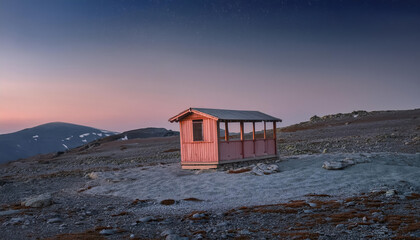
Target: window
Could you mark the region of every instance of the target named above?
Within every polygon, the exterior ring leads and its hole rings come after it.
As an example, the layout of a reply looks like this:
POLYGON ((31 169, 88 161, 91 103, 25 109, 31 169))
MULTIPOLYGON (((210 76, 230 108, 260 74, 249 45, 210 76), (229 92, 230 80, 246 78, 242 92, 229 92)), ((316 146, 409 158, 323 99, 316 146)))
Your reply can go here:
POLYGON ((203 120, 193 120, 193 141, 203 141, 203 120))

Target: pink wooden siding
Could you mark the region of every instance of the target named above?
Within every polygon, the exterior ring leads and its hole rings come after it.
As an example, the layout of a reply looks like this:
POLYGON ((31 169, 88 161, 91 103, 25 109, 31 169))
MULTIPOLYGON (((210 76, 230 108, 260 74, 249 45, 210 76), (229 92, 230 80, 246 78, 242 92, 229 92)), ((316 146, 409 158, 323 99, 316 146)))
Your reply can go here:
MULTIPOLYGON (((275 143, 274 139, 259 139, 255 141, 255 153, 254 150, 254 140, 244 140, 244 152, 245 158, 249 158, 261 156, 271 155, 275 155, 275 143)), ((220 154, 220 161, 227 160, 232 160, 244 158, 242 156, 242 141, 229 141, 227 142, 219 142, 220 154)))
POLYGON ((200 162, 204 163, 213 162, 218 162, 217 126, 217 121, 212 119, 206 118, 202 116, 196 114, 192 114, 180 122, 180 138, 182 142, 181 147, 181 156, 182 162, 200 162), (203 122, 203 141, 194 142, 193 137, 192 120, 197 120, 202 118, 203 122))

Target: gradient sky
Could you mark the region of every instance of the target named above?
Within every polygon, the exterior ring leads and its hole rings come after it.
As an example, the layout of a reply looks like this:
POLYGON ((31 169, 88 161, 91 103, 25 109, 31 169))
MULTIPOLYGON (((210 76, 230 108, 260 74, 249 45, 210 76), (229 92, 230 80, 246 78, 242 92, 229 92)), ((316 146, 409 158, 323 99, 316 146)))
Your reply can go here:
POLYGON ((151 126, 178 129, 178 125, 167 123, 168 118, 189 107, 198 107, 259 110, 283 119, 282 126, 306 120, 311 116, 358 110, 412 109, 420 107, 420 1, 240 1, 205 1, 201 0, 181 1, 157 1, 23 0, 0 0, 0 134, 53 121, 70 122, 109 130, 122 131, 151 126))

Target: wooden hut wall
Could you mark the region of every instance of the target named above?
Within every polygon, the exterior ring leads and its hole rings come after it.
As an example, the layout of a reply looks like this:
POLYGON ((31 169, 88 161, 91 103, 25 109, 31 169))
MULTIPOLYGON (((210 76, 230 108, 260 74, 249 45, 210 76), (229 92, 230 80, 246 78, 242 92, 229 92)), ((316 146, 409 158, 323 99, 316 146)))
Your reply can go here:
POLYGON ((217 121, 209 118, 206 118, 200 115, 194 113, 189 116, 185 118, 180 121, 180 131, 182 144, 181 145, 181 156, 182 162, 212 163, 216 163, 218 162, 217 125, 217 121), (203 141, 193 141, 193 137, 192 120, 200 120, 201 118, 203 121, 203 141))

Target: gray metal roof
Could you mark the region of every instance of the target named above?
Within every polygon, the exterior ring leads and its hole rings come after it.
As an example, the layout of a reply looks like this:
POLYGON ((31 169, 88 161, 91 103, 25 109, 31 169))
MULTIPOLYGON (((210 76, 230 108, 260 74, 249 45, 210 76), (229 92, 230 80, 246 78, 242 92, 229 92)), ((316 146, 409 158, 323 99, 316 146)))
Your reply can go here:
POLYGON ((278 118, 273 117, 264 113, 257 111, 234 110, 219 109, 199 108, 191 108, 191 109, 210 115, 219 119, 219 120, 232 121, 277 121, 281 122, 282 120, 278 118))

